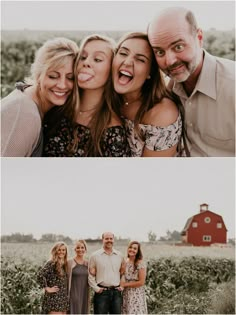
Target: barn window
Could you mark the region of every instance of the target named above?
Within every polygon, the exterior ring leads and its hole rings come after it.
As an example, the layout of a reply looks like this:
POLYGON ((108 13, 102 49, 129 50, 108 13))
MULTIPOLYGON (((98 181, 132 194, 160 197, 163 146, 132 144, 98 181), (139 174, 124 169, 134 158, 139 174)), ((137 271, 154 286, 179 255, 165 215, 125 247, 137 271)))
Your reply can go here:
POLYGON ((203 241, 206 242, 211 242, 211 236, 209 235, 203 235, 203 241))
POLYGON ((222 228, 222 223, 217 223, 217 228, 220 228, 218 229, 222 228))
POLYGON ((198 227, 198 223, 197 222, 193 222, 192 225, 193 228, 197 228, 198 227))
POLYGON ((204 223, 210 223, 211 221, 210 217, 205 217, 204 221, 206 222, 204 223))

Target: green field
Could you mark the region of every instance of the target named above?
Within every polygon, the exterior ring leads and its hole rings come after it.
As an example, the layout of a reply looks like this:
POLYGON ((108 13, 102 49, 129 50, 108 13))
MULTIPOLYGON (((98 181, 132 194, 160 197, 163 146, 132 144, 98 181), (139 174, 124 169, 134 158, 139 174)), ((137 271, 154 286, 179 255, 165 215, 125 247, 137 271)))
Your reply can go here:
MULTIPOLYGON (((142 248, 145 260, 147 264, 146 295, 149 314, 235 314, 235 254, 234 247, 189 247, 142 243, 142 248)), ((46 243, 36 243, 32 244, 28 243, 2 243, 1 248, 1 314, 39 314, 41 310, 42 291, 39 287, 36 278, 39 269, 49 257, 49 254, 52 244, 46 243)), ((88 244, 88 249, 87 258, 94 251, 101 247, 101 243, 88 244)), ((120 245, 118 240, 115 247, 125 255, 127 244, 120 245)), ((69 256, 73 256, 73 245, 68 245, 69 256)))

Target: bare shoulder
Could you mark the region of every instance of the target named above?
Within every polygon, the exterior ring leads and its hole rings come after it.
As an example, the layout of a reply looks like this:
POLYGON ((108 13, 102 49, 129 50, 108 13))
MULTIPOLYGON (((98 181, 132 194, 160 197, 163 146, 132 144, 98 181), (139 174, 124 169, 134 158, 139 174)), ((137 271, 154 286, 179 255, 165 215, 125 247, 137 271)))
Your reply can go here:
POLYGON ((177 106, 173 101, 167 98, 163 98, 161 102, 157 104, 145 114, 145 124, 148 124, 156 126, 164 127, 168 126, 172 124, 177 120, 179 113, 177 106))

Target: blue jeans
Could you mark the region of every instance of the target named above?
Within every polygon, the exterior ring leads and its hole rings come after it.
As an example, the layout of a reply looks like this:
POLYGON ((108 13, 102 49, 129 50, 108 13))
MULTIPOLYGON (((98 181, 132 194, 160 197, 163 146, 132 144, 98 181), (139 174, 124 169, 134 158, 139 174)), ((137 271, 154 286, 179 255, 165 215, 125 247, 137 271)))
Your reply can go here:
POLYGON ((111 289, 109 290, 105 290, 101 293, 95 293, 94 298, 94 314, 121 314, 121 309, 122 297, 121 292, 116 289, 111 289))

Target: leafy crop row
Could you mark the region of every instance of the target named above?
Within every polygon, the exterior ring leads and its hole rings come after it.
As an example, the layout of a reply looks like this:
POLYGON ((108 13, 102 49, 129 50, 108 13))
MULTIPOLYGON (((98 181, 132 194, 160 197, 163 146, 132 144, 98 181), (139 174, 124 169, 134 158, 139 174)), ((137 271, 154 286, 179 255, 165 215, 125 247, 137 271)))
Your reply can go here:
MULTIPOLYGON (((235 271, 235 264, 234 260, 226 259, 213 259, 193 256, 180 259, 168 258, 153 259, 148 261, 147 268, 146 291, 148 310, 149 314, 209 314, 211 309, 214 314, 215 310, 214 305, 220 301, 222 311, 227 303, 227 311, 223 314, 235 314, 234 303, 233 299, 235 291, 234 281, 235 271), (216 299, 216 291, 218 295, 216 299)), ((1 269, 1 313, 8 314, 39 314, 40 310, 42 295, 42 290, 40 290, 36 281, 36 276, 39 266, 24 260, 17 264, 8 258, 3 258, 1 269)))

